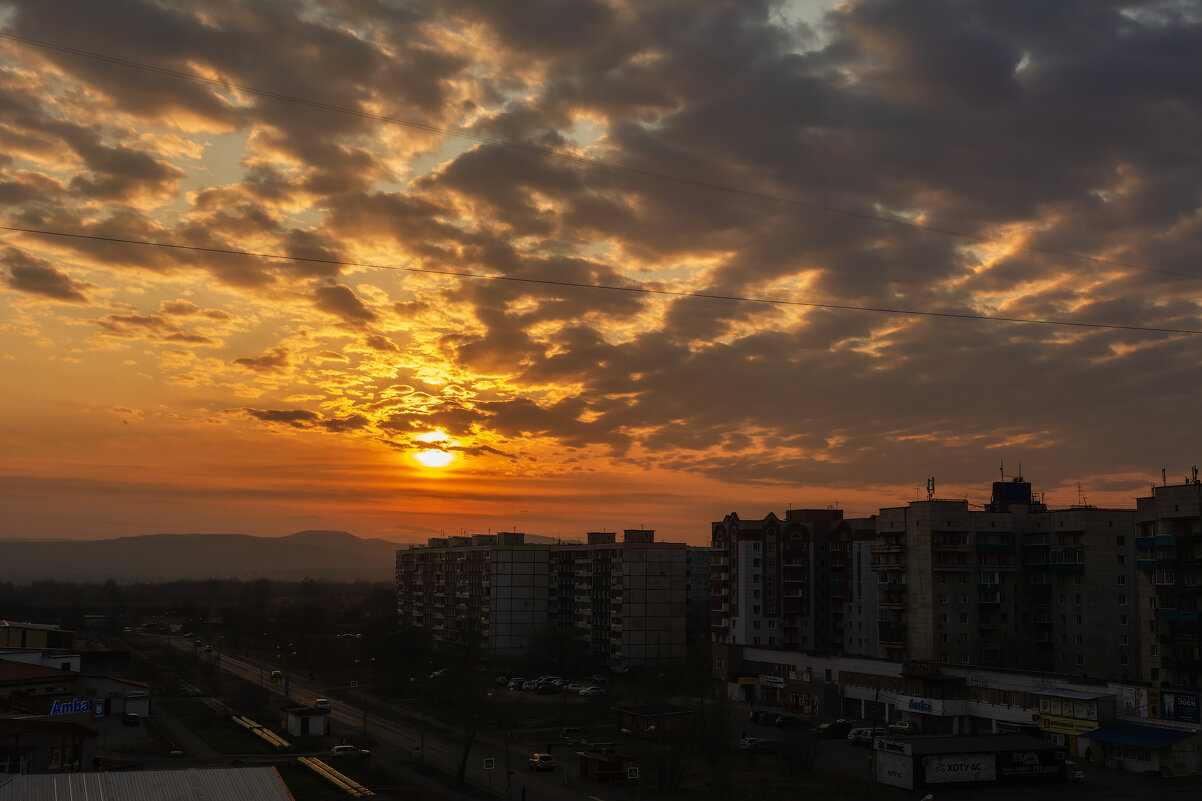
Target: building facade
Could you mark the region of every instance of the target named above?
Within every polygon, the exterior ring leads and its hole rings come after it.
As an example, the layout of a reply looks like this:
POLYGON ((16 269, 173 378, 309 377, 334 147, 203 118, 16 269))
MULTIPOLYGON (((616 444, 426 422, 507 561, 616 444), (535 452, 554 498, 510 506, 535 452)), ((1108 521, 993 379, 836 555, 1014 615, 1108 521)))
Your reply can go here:
POLYGON ((1032 496, 1031 485, 1020 478, 995 483, 992 501, 981 510, 971 510, 967 501, 930 499, 879 510, 874 556, 879 587, 879 657, 899 661, 911 660, 1068 673, 1088 678, 1129 679, 1139 675, 1138 625, 1134 583, 1134 511, 1081 506, 1051 510, 1032 496))
POLYGON ((1135 543, 1139 602, 1138 607, 1143 678, 1155 686, 1198 687, 1202 676, 1202 520, 1202 486, 1195 466, 1191 478, 1182 484, 1152 487, 1152 496, 1137 499, 1138 534, 1135 543))
POLYGON ((429 539, 426 547, 417 546, 397 551, 396 564, 397 606, 400 625, 428 631, 439 644, 482 649, 495 657, 513 659, 522 657, 546 629, 548 618, 549 545, 527 544, 523 533, 506 533, 429 539))
POLYGON ((844 519, 841 509, 809 510, 789 510, 783 520, 772 513, 761 520, 743 520, 733 513, 711 526, 711 634, 713 643, 760 646, 825 653, 843 653, 850 645, 859 651, 876 648, 877 586, 870 573, 873 567, 870 556, 876 529, 870 519, 844 519))

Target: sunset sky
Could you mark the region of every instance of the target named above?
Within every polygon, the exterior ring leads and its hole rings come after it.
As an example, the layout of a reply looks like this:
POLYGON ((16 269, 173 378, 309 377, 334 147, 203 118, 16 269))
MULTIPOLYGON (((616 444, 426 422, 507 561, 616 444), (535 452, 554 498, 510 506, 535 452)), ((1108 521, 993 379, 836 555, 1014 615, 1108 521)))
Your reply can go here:
POLYGON ((0 0, 0 537, 94 537, 197 531, 278 535, 320 527, 397 540, 502 529, 569 538, 597 529, 655 528, 664 539, 708 542, 710 520, 836 504, 854 517, 908 501, 934 475, 938 496, 987 502, 989 482, 1022 471, 1052 504, 1130 505, 1162 476, 1179 483, 1202 452, 1202 262, 1202 14, 1196 1, 852 0, 837 3, 682 0, 0 0), (982 316, 1088 325, 988 321, 982 316))

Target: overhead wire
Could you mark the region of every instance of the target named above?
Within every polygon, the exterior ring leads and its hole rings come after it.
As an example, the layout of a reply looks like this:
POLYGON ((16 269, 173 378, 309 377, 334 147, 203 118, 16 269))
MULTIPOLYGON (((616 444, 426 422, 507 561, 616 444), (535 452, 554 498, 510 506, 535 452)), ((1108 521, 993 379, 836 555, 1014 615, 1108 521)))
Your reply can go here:
POLYGON ((463 130, 448 128, 268 90, 180 70, 163 67, 37 39, 0 30, 0 38, 36 47, 248 94, 441 135, 458 138, 601 169, 641 176, 702 189, 736 195, 821 213, 858 219, 987 244, 1003 245, 1029 252, 1066 258, 1138 271, 1202 280, 1202 275, 1140 264, 1132 262, 1068 250, 1035 245, 1008 239, 926 224, 912 220, 829 205, 786 196, 579 155, 530 144, 478 134, 463 130))
POLYGON ((371 263, 339 259, 260 252, 231 248, 182 244, 6 225, 0 225, 0 230, 39 236, 88 240, 196 252, 320 264, 363 269, 386 270, 470 279, 664 296, 761 304, 765 305, 886 314, 898 316, 926 317, 1080 328, 1175 334, 1202 334, 1202 329, 1197 329, 1086 322, 1067 320, 984 315, 975 313, 936 311, 759 297, 667 289, 637 285, 633 286, 473 272, 427 267, 371 263))

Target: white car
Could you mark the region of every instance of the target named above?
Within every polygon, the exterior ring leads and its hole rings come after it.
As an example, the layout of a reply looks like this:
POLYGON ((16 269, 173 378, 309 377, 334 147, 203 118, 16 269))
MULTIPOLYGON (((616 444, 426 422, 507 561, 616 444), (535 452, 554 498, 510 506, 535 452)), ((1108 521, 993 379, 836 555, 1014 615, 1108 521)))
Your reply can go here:
POLYGON ((563 686, 563 691, 570 694, 577 694, 581 691, 587 688, 587 685, 576 683, 571 683, 563 686))
POLYGON ((580 690, 578 694, 581 696, 600 696, 605 694, 605 689, 597 686, 590 686, 580 690))
POLYGON ((370 757, 371 752, 366 749, 361 749, 351 745, 339 745, 332 748, 329 754, 329 758, 346 758, 365 759, 370 757))
POLYGON ((534 691, 538 689, 540 685, 537 680, 530 680, 522 683, 521 689, 527 691, 534 691))

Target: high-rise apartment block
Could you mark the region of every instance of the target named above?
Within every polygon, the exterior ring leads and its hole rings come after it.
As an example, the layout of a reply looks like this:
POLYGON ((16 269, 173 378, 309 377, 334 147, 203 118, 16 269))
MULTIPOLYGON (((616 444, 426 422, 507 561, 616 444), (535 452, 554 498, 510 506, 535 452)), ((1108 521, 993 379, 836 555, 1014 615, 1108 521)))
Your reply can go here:
POLYGON ((682 543, 655 542, 653 530, 626 530, 620 543, 614 533, 590 533, 586 544, 532 544, 520 532, 430 539, 427 545, 398 550, 396 572, 398 613, 402 625, 429 631, 438 642, 458 645, 464 643, 483 648, 494 658, 511 661, 530 655, 542 637, 556 636, 576 642, 594 663, 618 670, 631 666, 666 665, 684 659, 685 644, 686 546, 682 543))
POLYGON ((655 542, 653 530, 626 530, 620 543, 613 532, 589 532, 586 544, 552 546, 550 616, 557 636, 569 638, 588 650, 592 662, 620 670, 632 665, 666 665, 682 661, 685 653, 686 549, 683 543, 655 542))
POLYGON ((1138 609, 1144 680, 1158 686, 1166 685, 1197 687, 1202 676, 1202 517, 1202 486, 1195 467, 1192 477, 1182 484, 1152 487, 1152 496, 1137 499, 1138 534, 1135 541, 1138 590, 1138 609))
POLYGON ((522 533, 431 538, 426 546, 397 551, 396 572, 398 609, 401 625, 429 631, 437 642, 486 648, 488 652, 502 658, 518 658, 531 647, 547 623, 549 545, 526 544, 522 533))
POLYGON ((789 510, 783 520, 771 513, 761 520, 742 520, 734 513, 711 525, 711 635, 714 643, 752 645, 825 653, 842 653, 849 646, 868 649, 875 646, 876 586, 867 572, 872 566, 868 557, 875 531, 870 520, 844 520, 841 509, 789 510))
POLYGON ((927 500, 879 510, 874 556, 879 585, 879 656, 898 661, 924 661, 1059 672, 1097 678, 1125 678, 1139 675, 1134 562, 1134 511, 1080 506, 1051 510, 1033 498, 1030 484, 1018 478, 994 483, 992 503, 973 511, 966 500, 927 500))

